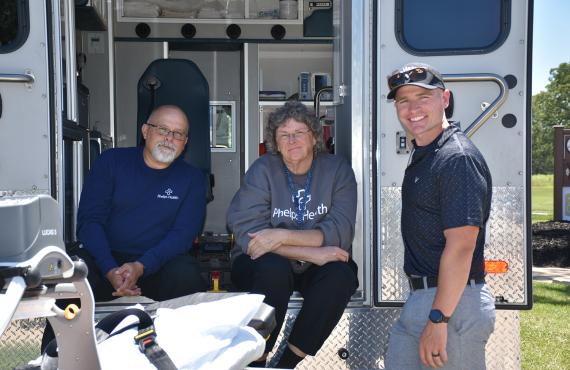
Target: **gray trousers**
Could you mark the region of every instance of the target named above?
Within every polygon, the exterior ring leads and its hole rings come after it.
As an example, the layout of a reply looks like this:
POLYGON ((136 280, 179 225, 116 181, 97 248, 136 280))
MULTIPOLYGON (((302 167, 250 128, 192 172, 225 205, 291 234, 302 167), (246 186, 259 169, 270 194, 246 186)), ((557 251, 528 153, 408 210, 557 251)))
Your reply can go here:
MULTIPOLYGON (((485 358, 485 348, 487 341, 494 329, 495 319, 495 310, 494 299, 485 284, 467 285, 457 307, 448 324, 447 352, 449 360, 442 369, 462 369, 469 370, 486 369, 485 358)), ((390 335, 388 349, 385 360, 385 370, 405 370, 430 369, 422 365, 419 355, 419 340, 422 332, 428 320, 428 316, 436 293, 436 288, 413 290, 406 302, 400 317, 392 328, 390 335)))

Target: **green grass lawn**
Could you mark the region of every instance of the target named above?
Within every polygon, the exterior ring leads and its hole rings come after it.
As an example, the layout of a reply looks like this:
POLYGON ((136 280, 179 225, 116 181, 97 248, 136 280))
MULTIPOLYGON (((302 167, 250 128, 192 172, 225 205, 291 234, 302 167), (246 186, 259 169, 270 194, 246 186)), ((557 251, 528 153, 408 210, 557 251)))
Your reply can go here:
POLYGON ((532 311, 521 311, 521 330, 522 370, 528 370, 565 370, 570 369, 570 285, 534 282, 533 287, 533 293, 534 305, 532 311))
POLYGON ((532 223, 546 221, 551 221, 553 218, 553 175, 533 175, 531 179, 532 215, 532 223))

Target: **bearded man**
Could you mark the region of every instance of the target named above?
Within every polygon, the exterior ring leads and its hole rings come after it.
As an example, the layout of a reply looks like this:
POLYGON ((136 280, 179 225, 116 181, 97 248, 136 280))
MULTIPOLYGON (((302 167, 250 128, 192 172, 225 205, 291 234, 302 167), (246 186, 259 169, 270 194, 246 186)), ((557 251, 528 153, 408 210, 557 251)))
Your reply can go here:
MULTIPOLYGON (((188 164, 180 157, 188 140, 189 122, 184 112, 178 106, 164 105, 156 108, 142 127, 144 145, 128 148, 114 148, 103 152, 94 164, 83 186, 78 212, 77 235, 81 245, 67 250, 68 254, 77 256, 84 260, 88 267, 88 280, 96 301, 108 301, 116 297, 142 295, 157 301, 167 300, 205 290, 207 286, 200 273, 198 262, 189 253, 194 239, 200 234, 205 217, 206 201, 205 179, 202 171, 188 164)), ((42 338, 41 353, 55 336, 49 322, 42 338)), ((56 302, 61 309, 72 303, 80 305, 79 300, 63 299, 56 302)))
POLYGON ((103 152, 94 165, 83 187, 78 212, 77 235, 83 247, 69 253, 78 255, 85 260, 89 268, 88 279, 97 301, 106 301, 118 296, 142 295, 158 301, 169 299, 205 290, 207 285, 200 275, 198 263, 189 253, 193 241, 200 233, 204 222, 206 202, 204 175, 200 170, 184 162, 180 156, 188 140, 188 120, 184 112, 176 106, 167 105, 156 108, 141 128, 145 146, 111 149, 103 152))

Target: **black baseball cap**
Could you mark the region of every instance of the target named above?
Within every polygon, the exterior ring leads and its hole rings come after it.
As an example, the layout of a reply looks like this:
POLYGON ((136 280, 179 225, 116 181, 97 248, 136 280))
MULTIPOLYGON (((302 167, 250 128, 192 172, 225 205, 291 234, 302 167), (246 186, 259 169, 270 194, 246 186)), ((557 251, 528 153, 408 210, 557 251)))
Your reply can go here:
POLYGON ((428 89, 434 89, 438 88, 445 89, 445 87, 442 76, 434 67, 424 63, 419 63, 409 63, 394 71, 387 77, 388 86, 390 90, 387 96, 388 101, 394 99, 397 89, 406 85, 413 85, 422 87, 428 89))

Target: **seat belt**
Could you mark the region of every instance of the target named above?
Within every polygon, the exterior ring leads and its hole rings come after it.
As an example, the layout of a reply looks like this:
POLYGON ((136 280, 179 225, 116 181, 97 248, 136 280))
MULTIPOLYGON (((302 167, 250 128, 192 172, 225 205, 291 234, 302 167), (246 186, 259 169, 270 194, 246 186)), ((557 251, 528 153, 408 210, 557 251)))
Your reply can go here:
POLYGON ((98 341, 104 340, 111 336, 116 335, 133 326, 129 326, 111 335, 111 333, 114 329, 122 320, 128 316, 133 315, 137 317, 139 321, 137 325, 138 329, 138 333, 134 338, 135 344, 137 344, 139 349, 158 370, 177 370, 177 368, 168 355, 158 344, 155 339, 156 335, 152 319, 148 313, 142 310, 133 308, 117 311, 100 320, 96 326, 97 336, 98 341))

